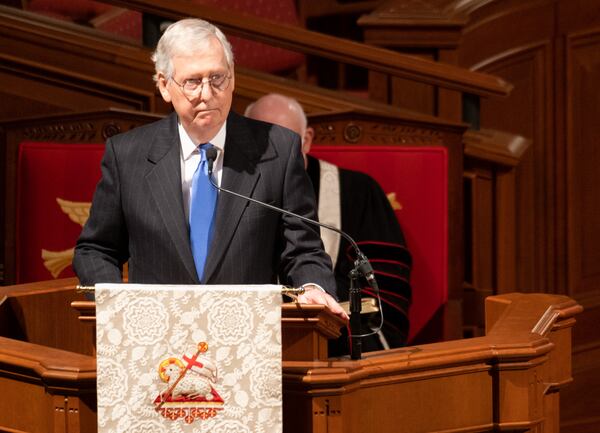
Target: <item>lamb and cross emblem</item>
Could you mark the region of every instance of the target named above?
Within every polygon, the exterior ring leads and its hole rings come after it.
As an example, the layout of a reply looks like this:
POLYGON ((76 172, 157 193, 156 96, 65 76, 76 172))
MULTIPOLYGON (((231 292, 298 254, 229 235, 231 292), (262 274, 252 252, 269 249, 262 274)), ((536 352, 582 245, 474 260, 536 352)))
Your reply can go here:
POLYGON ((217 367, 205 354, 208 350, 208 343, 200 342, 195 353, 182 355, 182 359, 174 357, 167 358, 159 364, 158 373, 160 378, 166 385, 165 390, 158 395, 153 402, 156 411, 166 418, 173 420, 181 418, 187 423, 191 423, 197 419, 207 419, 213 417, 223 408, 224 402, 214 387, 218 379, 217 367))

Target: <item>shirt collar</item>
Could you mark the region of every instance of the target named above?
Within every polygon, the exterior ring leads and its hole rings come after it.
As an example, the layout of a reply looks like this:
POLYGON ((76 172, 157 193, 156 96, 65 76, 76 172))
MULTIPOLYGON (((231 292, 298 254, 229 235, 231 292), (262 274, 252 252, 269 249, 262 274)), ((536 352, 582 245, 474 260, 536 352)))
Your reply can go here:
MULTIPOLYGON (((192 156, 196 150, 199 144, 205 144, 203 143, 195 144, 182 125, 180 121, 178 121, 178 128, 181 145, 182 157, 184 161, 188 160, 192 156)), ((225 145, 226 131, 226 126, 227 122, 225 121, 222 126, 218 132, 209 142, 220 150, 219 154, 223 153, 225 145)))

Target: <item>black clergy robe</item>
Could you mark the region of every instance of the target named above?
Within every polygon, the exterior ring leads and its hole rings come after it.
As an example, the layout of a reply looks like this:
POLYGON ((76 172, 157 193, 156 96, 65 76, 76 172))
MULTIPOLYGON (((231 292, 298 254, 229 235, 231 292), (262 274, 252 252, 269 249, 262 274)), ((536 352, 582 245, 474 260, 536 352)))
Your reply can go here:
MULTIPOLYGON (((338 168, 339 177, 323 176, 320 161, 309 156, 307 170, 313 184, 318 203, 321 204, 321 195, 337 188, 329 188, 321 182, 339 182, 339 212, 341 219, 341 229, 352 237, 358 244, 361 250, 369 259, 375 271, 381 294, 385 322, 382 331, 385 339, 391 348, 405 345, 409 329, 408 310, 411 300, 411 290, 409 281, 411 264, 411 256, 396 216, 383 190, 371 176, 360 172, 338 168)), ((349 279, 348 275, 353 266, 354 252, 348 241, 341 237, 337 250, 337 257, 332 257, 335 263, 335 274, 338 295, 341 301, 348 300, 349 279)), ((347 338, 344 334, 340 340, 330 345, 330 355, 335 356, 348 353, 347 338)), ((378 350, 384 348, 380 338, 373 337, 363 339, 363 351, 378 350)), ((374 295, 371 290, 363 283, 363 296, 374 295)), ((324 222, 330 222, 320 214, 323 206, 319 205, 319 218, 324 222)), ((379 316, 375 315, 371 320, 371 325, 377 325, 379 316)), ((327 200, 335 202, 336 198, 328 195, 327 200)))

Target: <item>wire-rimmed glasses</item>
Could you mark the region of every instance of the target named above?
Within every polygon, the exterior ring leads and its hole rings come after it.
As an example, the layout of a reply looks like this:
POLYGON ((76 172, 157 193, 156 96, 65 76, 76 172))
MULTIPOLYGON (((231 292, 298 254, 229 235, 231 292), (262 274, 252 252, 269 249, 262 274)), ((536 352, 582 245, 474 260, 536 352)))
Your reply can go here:
POLYGON ((209 78, 195 79, 187 79, 180 83, 176 81, 172 76, 171 79, 181 90, 183 94, 189 97, 194 97, 202 93, 202 91, 204 84, 208 83, 213 92, 218 92, 226 90, 230 82, 231 75, 223 74, 212 74, 209 78))

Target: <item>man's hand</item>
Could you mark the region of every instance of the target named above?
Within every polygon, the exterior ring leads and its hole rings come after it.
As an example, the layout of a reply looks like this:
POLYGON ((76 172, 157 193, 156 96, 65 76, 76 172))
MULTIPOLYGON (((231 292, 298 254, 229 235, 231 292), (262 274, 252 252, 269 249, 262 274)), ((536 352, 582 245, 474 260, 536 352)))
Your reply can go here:
POLYGON ((339 304, 332 296, 313 285, 308 284, 304 286, 305 292, 298 296, 298 302, 308 304, 318 304, 327 306, 331 311, 331 312, 345 320, 349 319, 347 314, 339 304))

